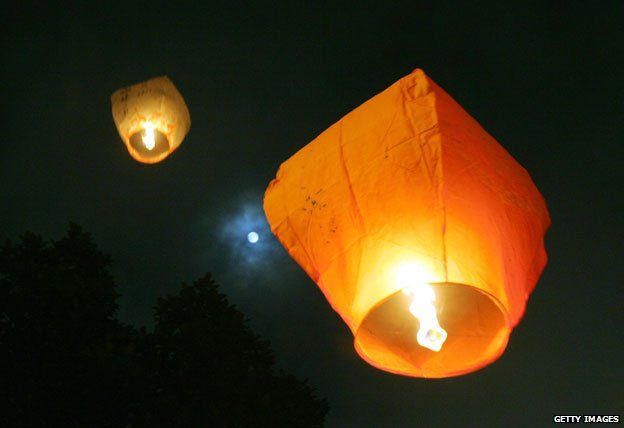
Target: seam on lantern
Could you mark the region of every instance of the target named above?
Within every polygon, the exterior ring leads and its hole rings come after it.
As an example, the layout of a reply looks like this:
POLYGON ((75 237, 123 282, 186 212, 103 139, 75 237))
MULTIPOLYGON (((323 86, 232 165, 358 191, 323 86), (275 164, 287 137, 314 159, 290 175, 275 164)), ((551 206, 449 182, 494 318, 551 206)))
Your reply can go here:
POLYGON ((433 152, 431 140, 433 135, 429 134, 425 135, 423 134, 419 134, 417 139, 414 140, 418 142, 419 155, 425 169, 427 178, 429 180, 429 184, 433 187, 438 184, 437 182, 437 175, 435 170, 436 166, 435 161, 433 167, 431 164, 431 160, 433 159, 432 150, 433 152), (425 150, 429 151, 425 154, 425 150))
POLYGON ((395 109, 394 113, 389 123, 385 132, 381 138, 378 144, 381 145, 384 143, 391 128, 398 114, 398 109, 395 109))
POLYGON ((305 246, 303 246, 302 242, 297 232, 293 226, 288 215, 284 219, 288 226, 293 233, 293 235, 297 241, 300 247, 305 254, 310 264, 314 271, 315 281, 319 276, 318 269, 315 262, 312 258, 305 246))
MULTIPOLYGON (((511 206, 528 212, 535 213, 539 211, 529 199, 525 193, 512 188, 507 187, 497 182, 502 179, 496 180, 479 173, 479 162, 484 162, 480 160, 475 161, 460 153, 456 153, 468 165, 455 174, 456 177, 467 172, 472 171, 476 178, 478 180, 491 191, 498 195, 503 204, 511 206)), ((460 144, 466 144, 467 138, 465 134, 449 132, 447 126, 444 126, 444 134, 448 139, 460 144)), ((496 167, 492 164, 487 164, 488 167, 496 167)), ((525 174, 528 174, 524 168, 520 165, 525 174)))
MULTIPOLYGON (((439 125, 434 125, 428 128, 421 131, 416 132, 410 124, 410 131, 411 129, 410 135, 399 141, 395 143, 388 145, 381 154, 372 159, 376 159, 384 156, 388 153, 402 145, 413 141, 418 138, 423 134, 429 133, 432 130, 439 130, 439 125)), ((347 143, 346 142, 345 146, 354 142, 354 141, 347 143)), ((378 143, 381 144, 383 143, 383 140, 378 143)))
MULTIPOLYGON (((447 247, 447 239, 446 235, 447 229, 447 216, 445 196, 443 150, 443 134, 439 133, 439 165, 439 194, 441 199, 443 215, 442 226, 442 247, 445 281, 448 282, 448 270, 447 247)), ((437 109, 435 112, 437 120, 437 109)))
MULTIPOLYGON (((337 264, 340 257, 348 253, 354 247, 366 238, 360 235, 351 242, 344 247, 344 249, 337 254, 330 260, 324 265, 324 274, 331 269, 333 265, 337 264)), ((350 310, 355 299, 354 298, 357 294, 357 288, 351 298, 345 298, 345 295, 343 295, 343 302, 347 305, 346 308, 350 310)), ((360 253, 358 258, 357 273, 356 283, 359 284, 360 276, 360 269, 362 262, 362 254, 360 253)), ((348 316, 349 321, 347 325, 351 326, 351 322, 352 318, 348 316)), ((337 312, 342 315, 341 311, 335 311, 337 312)), ((319 277, 323 276, 319 273, 319 277)))
MULTIPOLYGON (((361 237, 357 237, 352 241, 344 246, 344 247, 340 252, 336 254, 329 260, 325 263, 326 266, 330 266, 333 263, 341 256, 349 252, 354 245, 359 242, 364 238, 360 236, 361 237)), ((367 237, 370 236, 374 236, 372 235, 368 235, 367 233, 367 237)))
POLYGON ((350 198, 356 209, 357 216, 360 229, 366 234, 366 229, 364 221, 361 212, 361 210, 354 192, 351 179, 346 163, 344 155, 343 144, 343 123, 341 119, 340 123, 339 134, 339 153, 341 168, 345 176, 347 182, 350 198))
MULTIPOLYGON (((352 182, 346 162, 343 144, 343 120, 340 121, 339 136, 339 154, 341 167, 346 179, 350 196, 352 203, 355 207, 358 221, 358 228, 363 235, 367 235, 367 228, 366 228, 360 207, 353 189, 352 182)), ((348 299, 343 295, 344 300, 350 309, 353 303, 353 298, 348 299)), ((354 296, 357 294, 358 284, 355 289, 354 296)), ((359 277, 359 263, 358 265, 358 279, 359 277)), ((334 260, 338 259, 338 255, 335 259, 334 260)))

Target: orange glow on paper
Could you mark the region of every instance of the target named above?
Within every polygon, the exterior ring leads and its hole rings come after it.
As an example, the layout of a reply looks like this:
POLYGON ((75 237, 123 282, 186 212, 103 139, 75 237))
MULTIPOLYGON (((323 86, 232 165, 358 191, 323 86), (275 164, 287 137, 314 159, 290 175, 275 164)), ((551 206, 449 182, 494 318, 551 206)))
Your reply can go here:
POLYGON ((551 222, 543 199, 526 171, 466 112, 421 70, 415 70, 338 121, 282 164, 266 192, 264 206, 271 229, 289 253, 318 285, 328 300, 353 332, 355 348, 363 359, 382 370, 415 377, 447 377, 472 372, 496 360, 504 351, 511 331, 523 315, 527 300, 547 262, 542 238, 551 222))

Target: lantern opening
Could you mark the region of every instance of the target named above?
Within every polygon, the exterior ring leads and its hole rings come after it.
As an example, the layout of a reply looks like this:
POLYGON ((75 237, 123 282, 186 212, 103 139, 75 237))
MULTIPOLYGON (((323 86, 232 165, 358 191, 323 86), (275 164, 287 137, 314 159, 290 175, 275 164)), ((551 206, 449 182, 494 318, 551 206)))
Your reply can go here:
POLYGON ((372 365, 394 373, 433 378, 454 376, 473 371, 490 363, 501 355, 507 343, 511 329, 506 312, 496 298, 477 288, 465 284, 447 283, 429 283, 420 288, 421 293, 403 289, 382 300, 366 314, 355 335, 355 348, 362 357, 372 365), (414 305, 423 307, 423 302, 428 302, 435 313, 426 317, 414 305), (435 300, 435 307, 431 305, 433 296, 435 300), (419 313, 420 318, 413 313, 419 313))
POLYGON ((145 126, 140 130, 132 135, 129 140, 130 146, 139 156, 141 159, 150 160, 159 160, 169 153, 170 146, 167 136, 152 126, 145 126))

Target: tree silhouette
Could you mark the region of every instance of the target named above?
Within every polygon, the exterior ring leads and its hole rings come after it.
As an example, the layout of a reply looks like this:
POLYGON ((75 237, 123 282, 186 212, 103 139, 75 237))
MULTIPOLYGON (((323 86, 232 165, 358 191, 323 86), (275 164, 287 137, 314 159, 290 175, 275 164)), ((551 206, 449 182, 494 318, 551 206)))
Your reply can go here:
POLYGON ((326 401, 316 397, 306 382, 274 369, 275 362, 268 342, 262 340, 251 331, 242 313, 229 303, 209 274, 190 285, 184 285, 177 295, 160 298, 155 309, 155 330, 151 332, 123 324, 115 319, 117 292, 110 270, 110 257, 98 251, 90 235, 71 223, 67 236, 57 241, 46 242, 39 236, 29 233, 22 236, 19 243, 6 242, 0 250, 0 397, 9 409, 2 418, 4 426, 26 427, 45 426, 80 427, 278 427, 320 427, 328 410, 326 401))

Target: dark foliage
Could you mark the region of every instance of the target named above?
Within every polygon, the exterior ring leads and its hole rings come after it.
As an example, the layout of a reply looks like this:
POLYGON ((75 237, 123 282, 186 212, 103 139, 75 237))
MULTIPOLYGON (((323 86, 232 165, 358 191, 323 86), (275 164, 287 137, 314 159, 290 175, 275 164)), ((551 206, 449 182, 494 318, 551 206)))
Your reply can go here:
POLYGON ((110 273, 111 258, 98 251, 90 235, 72 223, 66 238, 49 242, 33 234, 24 234, 19 243, 6 242, 0 250, 0 397, 7 409, 0 418, 3 426, 28 427, 280 427, 321 427, 328 408, 325 400, 317 398, 307 384, 290 375, 276 372, 269 343, 256 336, 248 326, 242 313, 229 303, 209 274, 189 286, 184 284, 178 295, 159 299, 155 309, 156 325, 153 333, 122 324, 115 317, 117 293, 115 283, 110 273))

